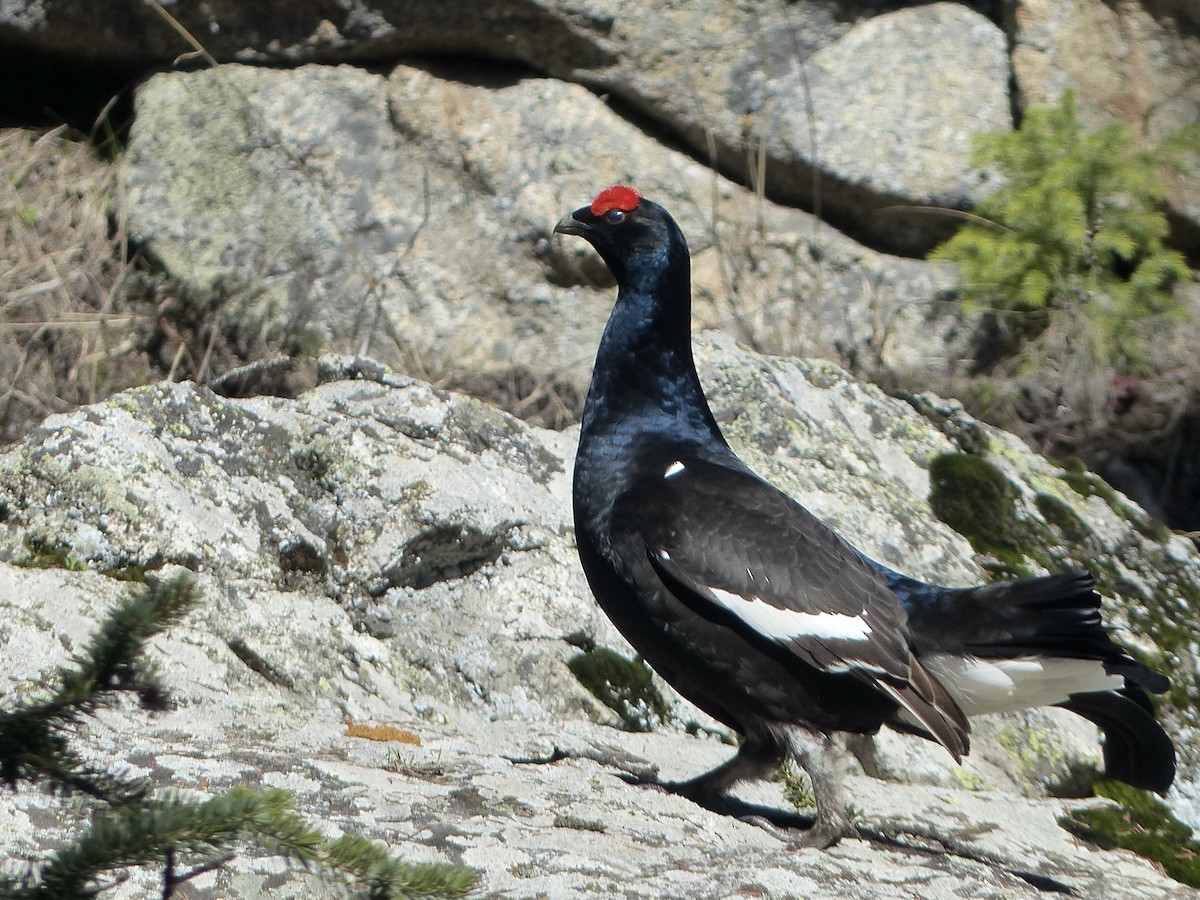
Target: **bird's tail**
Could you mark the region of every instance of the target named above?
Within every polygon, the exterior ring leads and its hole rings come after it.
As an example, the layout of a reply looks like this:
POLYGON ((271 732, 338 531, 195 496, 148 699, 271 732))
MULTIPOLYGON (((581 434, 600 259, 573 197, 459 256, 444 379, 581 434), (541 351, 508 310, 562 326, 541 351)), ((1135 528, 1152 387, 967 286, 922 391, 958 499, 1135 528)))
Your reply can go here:
POLYGON ((1104 757, 1108 776, 1147 790, 1165 791, 1173 781, 1176 755, 1171 741, 1155 718, 1147 693, 1163 693, 1169 686, 1168 678, 1130 657, 1113 639, 1101 616, 1099 596, 1089 573, 1077 572, 924 594, 906 603, 914 633, 920 635, 919 655, 969 714, 1058 704, 1090 720, 1105 733, 1104 757))
POLYGON ((1165 793, 1173 782, 1176 763, 1173 743, 1155 719, 1149 699, 1143 690, 1127 689, 1123 691, 1092 692, 1074 695, 1059 705, 1093 722, 1105 735, 1103 753, 1107 776, 1141 789, 1165 793))
POLYGON ((1061 658, 1100 661, 1106 674, 1124 677, 1127 686, 1162 694, 1169 686, 1168 678, 1131 658, 1111 637, 1111 629, 1104 624, 1100 610, 1101 600, 1090 573, 1074 572, 966 588, 943 590, 940 595, 924 598, 908 607, 910 625, 923 641, 919 652, 949 653, 988 659, 1061 658))

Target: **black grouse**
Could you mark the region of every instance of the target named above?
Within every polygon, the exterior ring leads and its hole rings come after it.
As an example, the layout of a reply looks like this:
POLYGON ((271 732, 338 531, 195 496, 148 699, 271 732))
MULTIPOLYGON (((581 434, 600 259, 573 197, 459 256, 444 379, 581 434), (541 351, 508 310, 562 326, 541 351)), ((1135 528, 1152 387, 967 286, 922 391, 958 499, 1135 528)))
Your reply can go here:
POLYGON ((743 737, 737 755, 715 770, 669 788, 713 809, 726 808, 727 792, 738 782, 770 775, 789 754, 810 774, 818 812, 814 822, 796 843, 826 847, 851 832, 831 751, 831 732, 872 734, 885 724, 935 740, 959 762, 968 751, 969 715, 1059 704, 1095 723, 1104 733, 1107 776, 1164 793, 1174 780, 1175 748, 1154 717, 1146 692, 1164 692, 1168 679, 1131 659, 1108 635, 1090 575, 1080 572, 965 588, 940 587, 906 577, 867 558, 792 499, 756 475, 730 450, 707 404, 693 361, 690 339, 690 257, 683 233, 665 209, 626 186, 615 186, 561 220, 554 231, 585 238, 617 277, 618 297, 599 346, 586 403, 574 475, 573 501, 578 551, 590 586, 603 610, 642 657, 683 696, 743 737))

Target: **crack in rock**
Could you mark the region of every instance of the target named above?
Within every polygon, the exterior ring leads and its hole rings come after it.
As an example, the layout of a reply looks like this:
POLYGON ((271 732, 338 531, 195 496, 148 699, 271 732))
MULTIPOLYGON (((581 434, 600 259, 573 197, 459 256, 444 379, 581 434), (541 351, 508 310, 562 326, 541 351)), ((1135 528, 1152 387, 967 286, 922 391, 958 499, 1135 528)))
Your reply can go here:
POLYGON ((498 560, 506 550, 520 549, 521 540, 513 541, 514 533, 520 523, 506 523, 493 530, 482 530, 469 525, 438 525, 421 532, 404 545, 397 560, 386 569, 384 591, 393 588, 425 589, 439 582, 463 578, 498 560))

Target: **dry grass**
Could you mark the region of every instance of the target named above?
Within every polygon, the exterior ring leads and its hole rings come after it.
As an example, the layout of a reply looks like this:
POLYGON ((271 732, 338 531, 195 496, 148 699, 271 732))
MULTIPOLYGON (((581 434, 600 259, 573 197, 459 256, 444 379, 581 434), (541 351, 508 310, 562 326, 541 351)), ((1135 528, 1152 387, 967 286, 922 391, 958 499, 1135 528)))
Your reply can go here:
POLYGON ((578 422, 582 414, 585 394, 568 379, 553 373, 537 373, 517 367, 500 372, 472 374, 463 373, 437 380, 440 385, 481 399, 523 420, 544 428, 561 430, 578 422))
POLYGON ((0 441, 14 440, 46 416, 96 400, 116 390, 151 380, 151 368, 143 350, 156 316, 144 301, 130 300, 133 272, 122 228, 119 187, 114 169, 100 159, 89 145, 65 139, 62 128, 45 134, 16 129, 0 131, 0 441))

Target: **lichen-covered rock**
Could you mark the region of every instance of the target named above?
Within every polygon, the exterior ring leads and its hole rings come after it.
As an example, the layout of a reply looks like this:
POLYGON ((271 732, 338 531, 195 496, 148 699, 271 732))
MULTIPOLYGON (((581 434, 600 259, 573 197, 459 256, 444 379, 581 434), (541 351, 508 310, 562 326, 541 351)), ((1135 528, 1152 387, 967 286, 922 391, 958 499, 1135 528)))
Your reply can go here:
POLYGON ((466 72, 399 66, 388 78, 348 67, 305 67, 289 72, 228 65, 216 70, 155 76, 140 91, 125 166, 129 230, 185 288, 185 295, 245 347, 369 353, 403 370, 477 387, 517 372, 580 394, 611 298, 611 286, 598 287, 593 251, 549 240, 554 221, 614 181, 632 179, 642 191, 675 211, 692 244, 699 320, 775 351, 852 355, 899 369, 942 365, 954 323, 944 302, 955 283, 951 268, 874 253, 799 211, 769 203, 652 139, 582 87, 528 77, 501 84, 474 84, 466 72))
MULTIPOLYGON (((483 869, 485 894, 596 896, 623 882, 655 897, 722 896, 745 890, 836 896, 998 896, 1020 889, 1017 870, 1069 883, 1083 895, 1170 896, 1172 885, 1144 861, 1087 848, 1054 824, 1066 801, 1045 800, 1046 787, 1100 763, 1095 731, 1067 714, 1052 711, 978 720, 972 756, 961 770, 925 741, 891 734, 878 741, 879 771, 908 785, 865 777, 850 768, 852 794, 864 826, 906 840, 935 838, 952 852, 933 854, 853 841, 830 853, 788 852, 766 833, 613 777, 617 771, 678 777, 699 772, 731 753, 720 730, 661 683, 612 685, 634 704, 619 718, 571 674, 582 647, 630 652, 590 599, 572 547, 568 484, 573 434, 534 429, 480 402, 342 358, 321 364, 327 381, 297 399, 223 399, 191 384, 147 386, 48 422, 0 456, 0 628, 6 652, 0 696, 19 696, 77 650, 105 609, 137 579, 187 568, 195 572, 202 605, 152 646, 178 706, 157 718, 130 707, 106 712, 81 737, 101 757, 146 773, 159 785, 211 791, 239 783, 290 788, 305 813, 336 829, 384 837, 410 858, 453 858, 483 869), (420 739, 421 745, 377 742, 345 723, 387 724, 420 739)), ((1168 661, 1179 686, 1165 712, 1185 756, 1173 804, 1185 813, 1196 782, 1183 705, 1194 695, 1192 665, 1162 629, 1176 590, 1197 561, 1182 541, 1140 531, 1142 515, 1119 497, 1084 496, 1060 470, 934 397, 907 405, 859 383, 832 365, 756 355, 719 336, 698 341, 698 363, 719 419, 746 459, 878 559, 919 576, 963 584, 982 578, 980 553, 931 513, 929 460, 970 449, 1012 481, 1016 514, 1041 536, 1019 563, 1035 570, 1081 562, 1116 573, 1109 617, 1143 634, 1121 633, 1152 661, 1168 661), (1087 543, 1077 546, 1040 514, 1039 494, 1052 494, 1087 525, 1087 543), (1164 577, 1155 548, 1179 567, 1164 577)), ((15 860, 60 841, 73 828, 41 794, 22 791, 0 800, 0 854, 15 860)), ((313 876, 249 857, 197 883, 197 890, 254 897, 281 878, 290 896, 323 896, 313 876)), ((778 785, 748 788, 747 800, 782 807, 778 785)), ((147 882, 134 880, 115 896, 137 896, 147 882)), ((1196 626, 1179 621, 1175 638, 1190 640, 1196 626)))
POLYGON ((214 623, 228 639, 239 637, 298 689, 325 678, 324 655, 385 656, 381 637, 405 645, 403 681, 423 704, 475 705, 491 715, 534 714, 577 708, 585 697, 561 662, 565 635, 605 629, 572 566, 566 482, 568 444, 560 434, 535 432, 488 405, 436 391, 424 383, 400 380, 391 386, 365 381, 338 381, 320 387, 294 403, 265 398, 230 402, 192 384, 160 385, 128 392, 67 421, 50 421, 10 454, 5 465, 3 556, 28 566, 75 559, 97 571, 127 578, 174 564, 219 575, 222 598, 214 623), (370 645, 349 651, 346 634, 315 639, 309 655, 296 655, 281 635, 305 641, 294 629, 323 630, 322 616, 333 610, 346 621, 344 627, 370 645))

